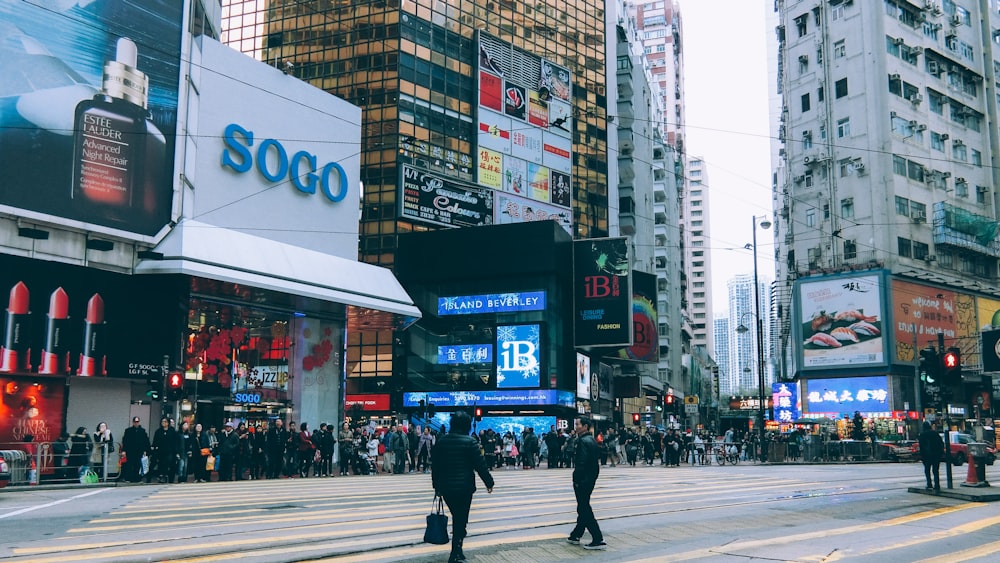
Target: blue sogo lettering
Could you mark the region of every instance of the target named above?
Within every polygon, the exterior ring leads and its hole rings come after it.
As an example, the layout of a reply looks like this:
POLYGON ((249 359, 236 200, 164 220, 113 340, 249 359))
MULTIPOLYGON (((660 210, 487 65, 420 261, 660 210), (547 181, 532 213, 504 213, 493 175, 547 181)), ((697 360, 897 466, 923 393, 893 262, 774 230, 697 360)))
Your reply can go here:
MULTIPOLYGON (((269 182, 281 182, 287 175, 293 186, 302 193, 316 194, 317 183, 324 196, 330 201, 336 203, 345 199, 348 193, 347 173, 339 163, 330 162, 318 169, 317 156, 305 151, 298 151, 289 159, 285 147, 276 139, 265 139, 258 147, 256 156, 258 172, 269 182)), ((234 123, 225 127, 223 139, 226 148, 222 151, 221 166, 230 168, 238 173, 246 173, 253 167, 254 155, 250 149, 254 144, 254 133, 234 123)))

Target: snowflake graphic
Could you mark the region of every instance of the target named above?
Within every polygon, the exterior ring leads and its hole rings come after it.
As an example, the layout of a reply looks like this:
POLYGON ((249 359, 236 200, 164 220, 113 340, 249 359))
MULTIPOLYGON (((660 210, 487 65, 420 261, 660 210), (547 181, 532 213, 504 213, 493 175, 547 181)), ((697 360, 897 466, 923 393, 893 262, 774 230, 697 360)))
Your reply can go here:
POLYGON ((513 326, 502 326, 497 328, 497 336, 498 340, 505 341, 511 341, 517 338, 517 327, 513 326))
POLYGON ((540 367, 538 362, 530 362, 531 365, 522 366, 522 369, 520 369, 522 376, 525 380, 534 380, 539 376, 540 372, 540 367))
POLYGON ((503 383, 506 379, 506 378, 501 372, 499 373, 498 373, 496 377, 498 385, 503 383))

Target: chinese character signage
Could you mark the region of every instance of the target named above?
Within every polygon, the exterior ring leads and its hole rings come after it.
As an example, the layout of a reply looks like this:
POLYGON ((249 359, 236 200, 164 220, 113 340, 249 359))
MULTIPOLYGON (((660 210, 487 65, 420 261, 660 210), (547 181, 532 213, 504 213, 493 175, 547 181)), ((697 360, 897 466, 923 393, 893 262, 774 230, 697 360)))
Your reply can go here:
POLYGON ((496 190, 500 189, 502 185, 502 180, 504 171, 503 166, 503 155, 499 152, 481 147, 479 150, 479 183, 483 186, 496 190))
POLYGON ((510 388, 540 387, 541 365, 540 324, 523 325, 498 326, 496 330, 496 363, 497 389, 510 388))
POLYGON ((807 413, 830 413, 851 414, 856 411, 865 412, 887 412, 891 410, 887 376, 873 376, 869 377, 855 377, 805 380, 805 397, 803 404, 807 413))
POLYGON ((572 236, 572 211, 570 210, 547 204, 527 198, 501 192, 496 192, 496 224, 504 224, 524 222, 552 220, 556 221, 572 236))
POLYGON ((886 360, 885 350, 886 341, 883 335, 883 276, 878 274, 826 277, 801 280, 796 287, 797 297, 795 314, 802 370, 824 369, 838 367, 861 367, 883 365, 886 360))
POLYGON ((591 239, 574 241, 574 326, 576 346, 631 346, 633 313, 628 238, 591 239))
POLYGON ((545 291, 535 291, 533 292, 519 292, 465 296, 445 297, 438 298, 438 316, 468 314, 503 313, 525 311, 542 311, 546 307, 545 291))
POLYGON ((492 363, 493 357, 493 344, 472 344, 470 345, 458 345, 438 346, 438 364, 461 364, 492 363))
POLYGON ((801 411, 798 402, 798 390, 797 385, 793 382, 772 383, 772 401, 774 412, 774 419, 780 423, 791 423, 801 418, 801 411))
POLYGON ((571 407, 575 406, 575 399, 572 392, 548 389, 541 390, 498 391, 454 391, 432 392, 403 392, 403 407, 418 407, 420 400, 424 400, 426 404, 433 404, 439 408, 468 407, 475 405, 483 407, 500 406, 541 405, 557 405, 571 407))
POLYGON ((456 182, 423 172, 407 165, 402 165, 402 179, 403 197, 401 213, 402 217, 442 226, 455 227, 476 226, 493 224, 493 194, 488 190, 475 187, 466 187, 456 182))

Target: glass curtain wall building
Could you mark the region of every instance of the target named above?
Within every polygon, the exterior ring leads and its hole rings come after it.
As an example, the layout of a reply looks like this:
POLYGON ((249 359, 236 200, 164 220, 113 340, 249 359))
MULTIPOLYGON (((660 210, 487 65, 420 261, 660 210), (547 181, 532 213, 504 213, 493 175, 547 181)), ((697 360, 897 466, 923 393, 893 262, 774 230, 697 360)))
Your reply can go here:
MULTIPOLYGON (((363 200, 360 215, 360 260, 392 268, 399 234, 441 228, 439 224, 404 217, 401 184, 404 169, 430 174, 456 186, 477 188, 480 34, 566 68, 571 74, 572 233, 576 239, 609 236, 607 128, 613 116, 607 114, 604 1, 598 0, 569 0, 557 2, 462 0, 223 0, 223 42, 237 49, 363 108, 362 157, 363 200)), ((368 378, 348 383, 348 392, 362 392, 392 374, 392 330, 352 333, 348 343, 348 377, 368 378)), ((336 141, 337 131, 327 131, 331 143, 336 141)))

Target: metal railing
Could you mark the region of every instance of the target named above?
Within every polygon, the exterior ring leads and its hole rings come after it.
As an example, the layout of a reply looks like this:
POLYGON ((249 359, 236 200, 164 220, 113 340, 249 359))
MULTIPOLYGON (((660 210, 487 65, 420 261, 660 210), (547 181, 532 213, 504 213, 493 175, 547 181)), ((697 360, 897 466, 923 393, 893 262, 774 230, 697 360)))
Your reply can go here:
POLYGON ((87 471, 93 471, 97 477, 97 483, 106 483, 117 479, 121 468, 121 443, 114 443, 114 452, 109 452, 108 444, 98 444, 85 454, 81 453, 73 454, 69 445, 64 446, 53 442, 19 442, 17 443, 0 443, 0 454, 7 463, 10 474, 7 484, 11 486, 80 483, 87 471))

